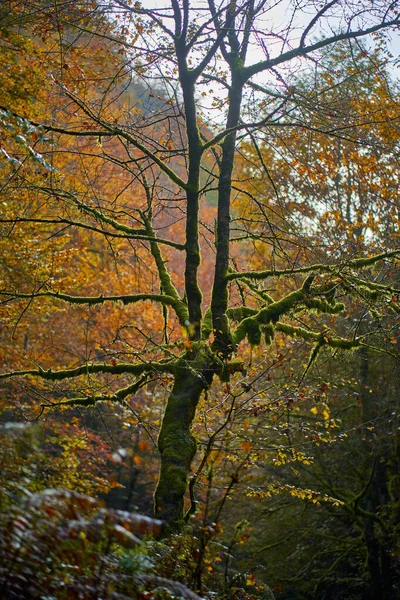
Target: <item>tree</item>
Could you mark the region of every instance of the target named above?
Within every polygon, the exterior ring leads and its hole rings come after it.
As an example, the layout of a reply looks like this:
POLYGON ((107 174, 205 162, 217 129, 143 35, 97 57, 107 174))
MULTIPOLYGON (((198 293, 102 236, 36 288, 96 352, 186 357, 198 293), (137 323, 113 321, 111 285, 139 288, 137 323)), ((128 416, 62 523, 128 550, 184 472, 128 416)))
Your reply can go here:
MULTIPOLYGON (((41 382, 42 408, 92 406, 101 401, 126 405, 141 389, 157 381, 170 389, 158 437, 161 466, 155 497, 155 514, 177 529, 184 520, 184 502, 196 441, 191 430, 199 402, 217 377, 226 382, 245 371, 240 352, 245 338, 251 346, 270 344, 275 334, 299 337, 313 345, 309 366, 322 346, 349 351, 367 344, 365 337, 343 338, 331 328, 302 321, 312 311, 333 316, 343 312, 349 287, 360 286, 398 310, 393 288, 368 276, 375 265, 396 258, 398 249, 367 256, 356 255, 309 264, 306 252, 294 258, 281 250, 278 267, 267 258, 259 270, 250 270, 237 247, 257 238, 259 244, 271 245, 271 236, 244 227, 231 231, 232 197, 241 192, 259 209, 259 200, 232 179, 238 141, 257 132, 281 127, 305 129, 307 123, 290 117, 297 101, 284 79, 286 70, 318 57, 324 49, 344 40, 353 41, 399 27, 398 3, 357 1, 354 5, 334 0, 321 7, 310 1, 300 14, 294 2, 280 19, 287 22, 278 33, 267 24, 275 9, 267 2, 226 2, 191 5, 174 1, 155 7, 117 0, 105 6, 84 2, 52 8, 44 2, 17 3, 23 29, 31 28, 30 15, 43 33, 42 63, 47 81, 35 98, 35 116, 29 104, 15 110, 12 95, 4 97, 1 116, 5 142, 5 209, 1 218, 8 249, 26 240, 26 251, 45 245, 43 269, 25 273, 17 279, 5 260, 2 292, 9 330, 14 332, 28 308, 41 302, 44 321, 56 321, 61 305, 70 306, 62 319, 68 336, 71 327, 77 329, 76 351, 66 366, 56 366, 53 357, 36 348, 28 357, 20 351, 14 364, 7 364, 1 378, 41 382), (61 256, 54 244, 70 254, 68 268, 50 269, 51 256, 61 256), (202 207, 207 199, 217 203, 215 224, 202 221, 202 207), (73 276, 88 262, 90 252, 97 258, 89 278, 73 276), (202 270, 201 253, 214 243, 213 263, 202 270), (141 80, 142 99, 132 98, 132 78, 141 80), (87 327, 83 330, 74 308, 87 310, 87 327), (109 278, 109 254, 118 270, 109 278), (278 284, 278 295, 269 293, 270 281, 278 284), (100 315, 107 331, 99 333, 100 315), (105 269, 100 282, 95 269, 105 269), (289 280, 284 288, 279 283, 283 276, 289 280), (101 60, 87 61, 91 52, 101 60), (26 360, 36 363, 34 368, 26 367, 26 360), (295 22, 303 23, 299 36, 295 22), (265 55, 253 55, 255 46, 265 55), (178 273, 184 259, 183 279, 178 273), (268 84, 258 83, 261 73, 268 84)), ((54 357, 65 365, 66 354, 59 348, 54 357)))

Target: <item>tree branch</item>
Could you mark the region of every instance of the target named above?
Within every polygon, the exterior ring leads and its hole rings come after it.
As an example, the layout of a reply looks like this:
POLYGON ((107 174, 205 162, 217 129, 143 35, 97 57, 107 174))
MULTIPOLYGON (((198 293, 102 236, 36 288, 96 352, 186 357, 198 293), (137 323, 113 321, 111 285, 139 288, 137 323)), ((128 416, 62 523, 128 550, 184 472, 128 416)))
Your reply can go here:
POLYGON ((225 276, 227 280, 233 280, 246 278, 255 280, 265 279, 272 277, 280 277, 286 275, 294 275, 302 273, 339 273, 345 268, 350 268, 361 269, 365 267, 371 266, 377 262, 387 259, 394 258, 400 255, 400 249, 368 257, 349 260, 345 262, 330 265, 318 264, 311 265, 307 267, 292 268, 280 270, 278 269, 271 269, 263 271, 249 271, 238 273, 229 273, 225 276))
POLYGON ((256 74, 284 63, 299 57, 305 57, 312 52, 344 40, 348 40, 355 39, 366 36, 384 29, 399 26, 400 22, 400 16, 388 21, 384 21, 378 24, 365 29, 340 33, 323 39, 308 46, 301 45, 274 58, 265 60, 249 66, 243 69, 247 80, 256 74))
POLYGON ((7 301, 26 298, 52 297, 73 304, 91 305, 102 304, 105 302, 121 302, 125 305, 132 304, 142 301, 149 301, 156 302, 174 307, 177 302, 176 298, 162 294, 148 294, 144 293, 133 295, 117 295, 105 296, 101 295, 97 296, 76 296, 56 291, 48 291, 28 293, 22 293, 4 290, 0 290, 0 296, 7 296, 7 301))
POLYGON ((13 219, 6 219, 0 218, 0 223, 11 224, 20 223, 24 223, 65 224, 70 226, 82 228, 109 237, 134 240, 150 241, 154 239, 158 243, 170 246, 178 250, 185 250, 185 245, 180 243, 158 237, 154 238, 147 235, 145 230, 135 230, 132 227, 132 232, 136 231, 136 233, 118 233, 107 230, 100 229, 85 223, 64 218, 35 218, 37 219, 31 218, 17 217, 13 219))
POLYGON ((134 363, 122 363, 114 365, 95 363, 88 363, 75 368, 55 370, 50 369, 46 370, 41 368, 13 371, 0 374, 0 379, 8 379, 13 377, 30 376, 38 377, 44 380, 54 381, 58 381, 96 373, 117 375, 126 374, 140 375, 149 372, 174 374, 179 362, 173 362, 168 362, 134 363))

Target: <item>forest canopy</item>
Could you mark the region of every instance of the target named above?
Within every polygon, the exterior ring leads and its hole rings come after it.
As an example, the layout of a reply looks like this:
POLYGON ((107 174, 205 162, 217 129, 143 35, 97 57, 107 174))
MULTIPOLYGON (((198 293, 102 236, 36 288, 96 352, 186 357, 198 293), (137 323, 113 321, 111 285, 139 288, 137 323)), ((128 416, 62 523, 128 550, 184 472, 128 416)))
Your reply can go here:
POLYGON ((0 572, 3 597, 206 598, 342 598, 395 599, 400 587, 398 522, 400 485, 398 430, 399 332, 399 96, 397 47, 400 12, 398 1, 270 2, 266 0, 193 2, 173 0, 163 2, 9 0, 0 5, 0 380, 1 494, 4 568, 0 572), (167 541, 140 541, 139 534, 159 536, 167 541))

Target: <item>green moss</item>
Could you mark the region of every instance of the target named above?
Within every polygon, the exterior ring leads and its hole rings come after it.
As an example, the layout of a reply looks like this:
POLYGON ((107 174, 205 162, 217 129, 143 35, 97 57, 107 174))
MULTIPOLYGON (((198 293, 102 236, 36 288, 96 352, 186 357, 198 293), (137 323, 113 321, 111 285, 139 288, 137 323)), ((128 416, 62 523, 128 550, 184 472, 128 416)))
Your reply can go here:
POLYGON ((289 312, 294 305, 299 303, 305 300, 306 296, 305 292, 301 289, 293 292, 284 298, 266 307, 259 312, 257 317, 260 323, 267 324, 271 322, 275 323, 279 320, 280 316, 289 312))
MULTIPOLYGON (((263 308, 257 313, 252 309, 244 307, 236 309, 231 309, 230 314, 234 320, 238 320, 242 319, 235 333, 234 339, 237 344, 247 335, 251 343, 258 344, 257 340, 262 338, 258 326, 268 325, 277 323, 282 315, 288 314, 295 306, 303 304, 309 308, 330 314, 336 314, 342 311, 345 306, 341 303, 334 303, 311 297, 312 291, 311 286, 315 276, 308 276, 304 282, 301 288, 289 294, 278 301, 274 302, 263 308), (244 315, 248 315, 244 319, 244 315)), ((267 344, 272 342, 274 332, 272 327, 272 330, 265 330, 265 339, 267 344)))
POLYGON ((324 342, 320 341, 319 341, 314 347, 311 352, 310 355, 307 366, 306 367, 301 378, 303 380, 309 370, 315 361, 324 342))
POLYGON ((382 253, 383 254, 376 255, 369 257, 356 259, 350 262, 351 266, 358 268, 363 268, 371 265, 381 260, 390 258, 395 257, 400 255, 400 250, 394 250, 394 251, 382 253))
POLYGON ((279 331, 293 337, 299 337, 307 341, 312 340, 318 340, 320 334, 306 329, 301 327, 294 326, 286 323, 278 322, 275 327, 279 331))
POLYGON ((345 307, 343 303, 330 302, 328 301, 316 298, 308 298, 304 303, 307 308, 314 310, 319 313, 333 314, 337 314, 344 310, 345 307))
POLYGON ((288 335, 301 338, 308 341, 316 341, 321 345, 325 344, 334 348, 339 348, 343 350, 352 350, 360 347, 360 343, 359 339, 351 340, 334 336, 330 330, 326 330, 318 333, 304 328, 294 326, 280 322, 276 324, 276 329, 288 335))
POLYGON ((264 336, 265 342, 267 346, 271 344, 274 338, 275 333, 275 329, 272 323, 268 323, 270 324, 265 325, 262 329, 264 336))
POLYGON ((260 344, 261 340, 261 329, 259 324, 256 319, 252 318, 249 318, 247 323, 247 337, 250 344, 258 346, 260 344))
POLYGON ((338 287, 334 286, 332 288, 328 290, 325 294, 326 299, 330 304, 334 304, 335 303, 335 299, 337 288, 338 287))
POLYGON ((259 323, 255 317, 248 317, 243 319, 236 331, 234 335, 234 340, 237 345, 247 336, 250 344, 255 345, 259 345, 261 341, 261 328, 259 323))
POLYGON ((378 310, 373 307, 369 307, 369 311, 372 316, 377 320, 379 321, 381 319, 382 315, 378 310))
POLYGON ((170 527, 178 529, 183 524, 184 506, 184 497, 187 487, 191 464, 196 452, 196 440, 191 429, 197 406, 202 393, 208 388, 212 380, 213 374, 221 367, 207 345, 203 341, 193 342, 181 360, 177 369, 174 385, 168 400, 161 426, 158 441, 158 446, 161 457, 160 475, 155 494, 155 511, 157 516, 169 523, 170 527))
POLYGON ((50 405, 48 406, 61 406, 59 405, 68 406, 84 406, 86 407, 96 405, 97 402, 107 400, 107 397, 89 397, 85 398, 76 398, 64 401, 61 401, 56 404, 50 405))
POLYGON ((327 344, 328 342, 328 345, 334 348, 339 348, 343 350, 353 350, 359 347, 360 347, 360 341, 358 340, 347 340, 343 338, 339 338, 335 337, 336 338, 329 338, 327 344))
POLYGON ((156 264, 163 292, 175 300, 173 306, 181 325, 184 326, 189 320, 189 312, 186 304, 181 300, 177 291, 172 281, 170 274, 165 266, 165 262, 162 256, 158 243, 155 241, 156 235, 149 219, 145 217, 142 212, 142 216, 145 220, 146 231, 151 239, 150 244, 150 249, 156 264))
POLYGON ((380 298, 385 296, 386 294, 382 291, 376 290, 372 290, 368 287, 364 285, 360 285, 362 286, 358 286, 358 288, 363 297, 368 299, 372 301, 376 301, 380 298))
POLYGON ((227 309, 227 315, 230 319, 234 321, 239 322, 248 317, 250 317, 258 313, 259 312, 255 309, 244 306, 240 307, 227 309))
POLYGON ((205 384, 201 376, 197 377, 195 373, 188 372, 177 377, 174 387, 169 398, 162 423, 158 440, 158 446, 161 457, 161 462, 159 478, 155 495, 155 511, 157 516, 165 521, 178 527, 178 523, 183 521, 184 507, 184 497, 188 482, 188 474, 190 470, 192 461, 196 452, 196 441, 191 431, 191 426, 194 416, 196 407, 205 384))
POLYGON ((207 310, 204 315, 202 322, 201 329, 201 339, 203 340, 207 340, 211 334, 212 332, 212 314, 210 309, 207 309, 207 310))

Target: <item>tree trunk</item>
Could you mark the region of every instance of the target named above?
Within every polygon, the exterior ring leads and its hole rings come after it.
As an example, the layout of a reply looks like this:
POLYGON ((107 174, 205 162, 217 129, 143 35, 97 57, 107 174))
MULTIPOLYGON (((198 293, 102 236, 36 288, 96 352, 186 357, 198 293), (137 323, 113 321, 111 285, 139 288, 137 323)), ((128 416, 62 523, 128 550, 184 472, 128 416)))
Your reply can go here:
POLYGON ((191 429, 197 406, 203 391, 207 389, 211 382, 215 369, 213 356, 204 342, 194 342, 181 364, 176 374, 173 388, 167 402, 158 440, 158 446, 161 457, 160 475, 155 493, 155 515, 166 522, 170 531, 178 530, 183 526, 184 508, 184 497, 186 492, 191 464, 196 452, 196 441, 191 429))

